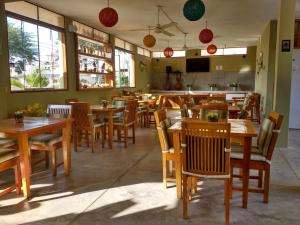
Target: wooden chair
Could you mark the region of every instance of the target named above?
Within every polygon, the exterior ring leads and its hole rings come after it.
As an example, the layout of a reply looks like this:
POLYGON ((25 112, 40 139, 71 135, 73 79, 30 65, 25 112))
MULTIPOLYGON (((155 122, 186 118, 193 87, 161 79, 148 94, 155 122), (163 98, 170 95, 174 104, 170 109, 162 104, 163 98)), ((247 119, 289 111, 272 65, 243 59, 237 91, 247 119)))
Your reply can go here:
POLYGON ((182 156, 183 168, 182 172, 183 198, 183 218, 188 218, 188 209, 187 211, 189 194, 188 180, 192 178, 208 178, 224 180, 224 200, 226 211, 226 225, 230 224, 229 223, 230 197, 230 128, 230 123, 212 122, 205 122, 193 119, 191 119, 182 121, 182 156))
POLYGON ((66 99, 65 100, 65 104, 70 104, 72 102, 79 102, 78 98, 68 98, 66 99))
MULTIPOLYGON (((57 150, 62 148, 62 144, 63 138, 61 132, 57 132, 53 133, 46 133, 37 135, 31 138, 30 139, 30 150, 33 151, 43 151, 45 152, 45 156, 46 157, 41 160, 32 163, 34 164, 41 163, 39 162, 46 161, 46 166, 48 169, 49 165, 49 152, 51 155, 51 167, 53 176, 56 176, 57 172, 57 167, 63 164, 64 163, 57 163, 57 150)), ((71 118, 72 110, 72 106, 70 105, 52 105, 52 104, 47 106, 47 115, 51 118, 71 118)))
MULTIPOLYGON (((249 192, 263 193, 263 202, 268 203, 269 195, 270 168, 271 161, 274 150, 283 119, 283 116, 275 112, 270 112, 268 118, 264 119, 260 129, 259 135, 257 141, 257 146, 252 146, 251 152, 250 169, 258 171, 258 176, 250 176, 250 179, 258 179, 258 188, 249 188, 249 192)), ((232 173, 231 184, 233 178, 242 178, 242 175, 236 175, 232 172, 234 168, 243 168, 243 146, 232 146, 231 163, 231 175, 232 173)), ((234 187, 231 189, 235 190, 242 191, 242 187, 234 187)))
POLYGON ((203 120, 207 120, 207 114, 212 111, 215 112, 217 112, 219 116, 219 119, 227 119, 228 117, 228 104, 226 103, 206 103, 208 104, 204 104, 196 106, 191 109, 192 111, 192 117, 195 118, 199 118, 203 120))
POLYGON ((188 117, 186 118, 190 117, 189 114, 188 106, 185 104, 183 104, 181 110, 180 108, 181 117, 183 118, 184 117, 188 117))
POLYGON ((0 172, 2 172, 9 169, 14 169, 15 180, 15 184, 11 186, 6 188, 0 192, 0 197, 14 190, 16 190, 16 193, 19 194, 21 193, 21 181, 20 162, 18 152, 16 149, 2 148, 0 148, 0 172))
POLYGON ((97 119, 93 120, 93 115, 91 111, 89 103, 85 102, 79 102, 75 103, 72 103, 72 116, 74 120, 73 127, 73 136, 74 150, 77 151, 78 145, 78 140, 80 145, 82 141, 83 136, 88 147, 89 147, 90 142, 89 138, 91 135, 91 144, 92 152, 95 152, 96 145, 96 141, 100 138, 101 133, 102 135, 102 147, 104 147, 104 140, 105 130, 104 132, 105 125, 102 121, 98 121, 97 119))
POLYGON ((156 124, 154 116, 154 112, 158 109, 157 101, 158 101, 159 96, 155 96, 155 98, 150 101, 147 106, 148 107, 147 110, 146 114, 147 116, 148 127, 150 127, 151 124, 156 124))
POLYGON ((216 95, 208 96, 207 99, 208 102, 226 102, 226 95, 224 94, 218 94, 220 95, 216 95))
POLYGON ((162 109, 161 109, 154 112, 154 116, 155 118, 158 135, 162 152, 162 159, 163 179, 163 183, 165 188, 167 188, 167 182, 172 181, 170 182, 174 182, 176 181, 174 177, 173 176, 173 162, 175 162, 175 160, 173 144, 172 140, 168 133, 167 129, 171 126, 171 122, 169 118, 168 119, 166 115, 166 111, 162 109), (167 173, 168 169, 168 162, 169 164, 169 173, 169 177, 167 173))
POLYGON ((124 117, 118 120, 114 120, 113 124, 114 130, 117 130, 118 132, 118 141, 123 141, 124 143, 124 147, 127 148, 128 140, 128 138, 132 138, 133 142, 134 145, 135 143, 135 132, 136 120, 136 116, 137 100, 128 100, 126 109, 124 112, 124 117), (129 137, 128 135, 128 131, 131 127, 132 131, 132 137, 129 137), (122 136, 122 132, 123 130, 123 134, 122 136))

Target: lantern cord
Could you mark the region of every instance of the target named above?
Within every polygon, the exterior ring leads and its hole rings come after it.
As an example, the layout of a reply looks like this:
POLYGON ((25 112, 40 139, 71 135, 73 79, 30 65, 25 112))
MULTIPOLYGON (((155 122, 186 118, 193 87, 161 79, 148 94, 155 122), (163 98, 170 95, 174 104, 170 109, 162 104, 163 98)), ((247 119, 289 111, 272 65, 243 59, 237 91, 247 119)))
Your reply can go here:
POLYGON ((206 30, 207 28, 207 19, 205 22, 206 30))
POLYGON ((108 9, 109 7, 110 3, 109 5, 110 1, 108 0, 108 9))

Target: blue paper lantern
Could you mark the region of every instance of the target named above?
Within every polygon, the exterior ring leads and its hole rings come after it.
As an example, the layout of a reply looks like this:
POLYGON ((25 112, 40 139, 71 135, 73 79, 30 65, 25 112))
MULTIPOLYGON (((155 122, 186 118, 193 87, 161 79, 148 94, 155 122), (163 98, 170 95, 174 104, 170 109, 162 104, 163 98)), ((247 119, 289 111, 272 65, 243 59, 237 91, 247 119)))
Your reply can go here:
POLYGON ((185 4, 183 9, 183 13, 186 18, 191 21, 196 21, 200 19, 204 15, 205 11, 205 6, 202 0, 188 0, 185 4))

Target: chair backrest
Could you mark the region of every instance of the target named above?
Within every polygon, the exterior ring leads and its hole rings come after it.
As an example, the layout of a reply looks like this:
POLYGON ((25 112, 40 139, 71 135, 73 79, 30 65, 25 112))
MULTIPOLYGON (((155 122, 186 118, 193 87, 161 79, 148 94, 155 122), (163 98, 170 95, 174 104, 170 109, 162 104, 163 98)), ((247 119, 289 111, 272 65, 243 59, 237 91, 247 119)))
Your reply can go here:
POLYGON ((162 109, 160 109, 154 112, 154 116, 156 123, 156 127, 159 127, 160 126, 160 122, 166 119, 167 118, 166 113, 166 111, 162 109))
POLYGON ((199 106, 200 110, 200 119, 205 120, 207 120, 207 116, 209 112, 214 112, 218 113, 218 118, 221 119, 227 119, 228 117, 228 104, 226 103, 208 103, 199 106))
POLYGON ((183 168, 184 172, 192 173, 204 176, 213 176, 221 178, 227 178, 230 174, 230 131, 231 127, 230 123, 216 122, 205 122, 193 119, 182 120, 182 137, 183 159, 183 168))
POLYGON ((181 109, 180 110, 182 119, 183 117, 187 117, 188 119, 189 115, 188 108, 186 104, 183 104, 181 109))
POLYGON ((65 99, 65 104, 70 104, 72 102, 79 102, 78 98, 67 98, 69 99, 65 99))
POLYGON ((138 103, 136 102, 139 100, 128 100, 127 103, 126 109, 124 113, 124 122, 128 124, 131 123, 135 122, 136 118, 136 111, 138 103))
POLYGON ((76 103, 72 103, 72 116, 74 120, 73 125, 74 129, 79 130, 88 130, 92 129, 93 125, 93 119, 89 103, 85 102, 74 102, 76 103))
POLYGON ((167 118, 165 109, 164 111, 161 109, 154 112, 155 122, 156 120, 156 126, 160 143, 161 148, 162 152, 168 151, 172 145, 170 138, 171 139, 167 131, 167 129, 171 126, 171 122, 169 118, 167 118))
POLYGON ((271 161, 272 156, 275 148, 277 139, 280 132, 281 127, 283 119, 283 116, 276 112, 270 112, 268 116, 268 119, 264 119, 262 124, 260 130, 258 138, 257 143, 259 149, 266 158, 267 160, 271 161))
POLYGON ((61 105, 50 104, 47 108, 47 115, 51 118, 70 118, 72 114, 72 106, 70 105, 61 105))

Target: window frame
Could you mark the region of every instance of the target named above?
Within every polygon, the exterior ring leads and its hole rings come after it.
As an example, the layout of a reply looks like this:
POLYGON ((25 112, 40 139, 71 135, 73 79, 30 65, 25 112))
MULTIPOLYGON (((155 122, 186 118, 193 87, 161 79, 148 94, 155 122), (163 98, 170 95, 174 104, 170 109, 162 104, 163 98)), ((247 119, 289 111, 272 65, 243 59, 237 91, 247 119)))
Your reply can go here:
MULTIPOLYGON (((64 91, 68 91, 69 89, 68 69, 67 67, 68 57, 67 40, 66 33, 66 29, 64 28, 58 27, 54 25, 46 23, 42 21, 37 20, 18 14, 5 10, 5 15, 6 27, 8 23, 7 19, 8 17, 26 22, 39 26, 47 28, 53 30, 57 32, 61 32, 63 36, 65 48, 64 46, 64 52, 65 58, 64 63, 65 71, 66 69, 64 76, 64 88, 60 89, 48 88, 36 88, 17 91, 13 91, 11 88, 11 75, 9 71, 9 77, 10 93, 13 94, 20 93, 41 92, 51 92, 64 91)), ((9 60, 10 52, 9 54, 9 49, 8 47, 7 56, 9 60)), ((8 39, 8 28, 6 31, 7 41, 8 39)))
POLYGON ((129 88, 136 88, 136 67, 135 62, 136 58, 134 52, 128 50, 115 46, 114 49, 114 65, 115 81, 114 79, 115 83, 114 86, 116 89, 129 88), (134 61, 133 66, 134 64, 133 68, 134 76, 134 86, 127 86, 117 87, 116 76, 117 78, 116 71, 117 73, 115 65, 116 64, 115 61, 115 51, 116 49, 120 51, 126 52, 132 55, 132 57, 134 61))

